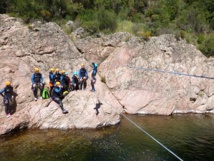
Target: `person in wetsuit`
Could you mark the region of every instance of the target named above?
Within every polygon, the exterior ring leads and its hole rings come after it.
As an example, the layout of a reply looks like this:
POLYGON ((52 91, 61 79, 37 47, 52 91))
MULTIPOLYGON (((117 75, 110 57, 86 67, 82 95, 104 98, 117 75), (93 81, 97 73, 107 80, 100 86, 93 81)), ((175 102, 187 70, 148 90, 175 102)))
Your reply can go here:
POLYGON ((88 72, 85 68, 84 64, 81 64, 81 68, 78 72, 79 82, 80 86, 80 90, 83 90, 81 89, 85 90, 87 86, 88 72))
POLYGON ((40 91, 40 99, 42 99, 43 84, 43 77, 41 73, 39 72, 39 68, 35 68, 35 72, 32 74, 31 78, 32 84, 32 88, 34 96, 34 100, 37 101, 38 97, 37 96, 37 90, 39 87, 40 91))
POLYGON ((69 113, 68 112, 68 111, 64 109, 62 101, 63 97, 63 93, 62 89, 63 91, 62 87, 63 88, 60 84, 60 82, 56 82, 54 87, 52 97, 53 101, 57 103, 57 105, 58 103, 61 109, 63 114, 69 113))
POLYGON ((12 88, 11 84, 9 81, 4 84, 6 85, 0 92, 0 96, 1 94, 3 98, 3 102, 5 106, 5 109, 6 117, 10 117, 11 113, 12 107, 11 108, 13 101, 13 94, 14 96, 13 87, 12 88))

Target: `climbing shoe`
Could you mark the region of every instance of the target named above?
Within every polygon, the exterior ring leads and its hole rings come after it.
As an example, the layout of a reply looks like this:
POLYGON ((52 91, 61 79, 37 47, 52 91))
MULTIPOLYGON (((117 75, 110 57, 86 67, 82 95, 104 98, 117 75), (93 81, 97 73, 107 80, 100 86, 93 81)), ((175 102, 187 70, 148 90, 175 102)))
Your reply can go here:
POLYGON ((69 112, 67 110, 63 110, 62 112, 63 114, 67 114, 69 112))
POLYGON ((9 112, 6 116, 8 118, 11 116, 9 112))

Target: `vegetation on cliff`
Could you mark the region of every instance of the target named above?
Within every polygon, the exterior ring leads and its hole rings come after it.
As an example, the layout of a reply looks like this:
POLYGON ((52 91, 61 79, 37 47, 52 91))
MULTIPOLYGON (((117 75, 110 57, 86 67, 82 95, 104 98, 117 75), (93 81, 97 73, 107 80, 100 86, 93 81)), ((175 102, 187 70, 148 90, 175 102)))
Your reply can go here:
POLYGON ((77 24, 83 26, 89 33, 93 34, 99 32, 110 33, 120 31, 129 32, 141 37, 147 38, 151 36, 169 33, 171 34, 175 34, 177 38, 185 38, 190 43, 195 45, 207 56, 214 56, 214 11, 214 5, 213 0, 28 0, 30 1, 22 0, 5 0, 0 2, 0 13, 8 13, 22 18, 27 23, 39 19, 45 21, 54 21, 62 26, 69 20, 73 20, 77 24))

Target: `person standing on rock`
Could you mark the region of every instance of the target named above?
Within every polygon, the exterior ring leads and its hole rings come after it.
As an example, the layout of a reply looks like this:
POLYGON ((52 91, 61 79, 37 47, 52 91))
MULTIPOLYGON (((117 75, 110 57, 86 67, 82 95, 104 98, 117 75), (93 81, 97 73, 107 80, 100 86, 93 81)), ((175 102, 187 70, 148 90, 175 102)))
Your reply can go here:
POLYGON ((11 110, 13 102, 13 95, 14 97, 13 87, 12 87, 10 82, 6 82, 5 84, 6 86, 0 91, 0 95, 2 95, 3 99, 4 97, 3 102, 5 106, 6 117, 10 117, 11 110))
POLYGON ((93 62, 92 65, 93 70, 92 73, 91 78, 92 76, 91 82, 92 90, 90 91, 94 92, 95 91, 95 87, 94 87, 96 80, 97 69, 98 65, 93 62))
POLYGON ((53 90, 53 93, 52 97, 53 101, 57 103, 57 105, 58 103, 61 109, 63 114, 69 113, 68 112, 68 111, 64 109, 62 101, 63 93, 62 95, 63 90, 62 92, 63 89, 61 88, 63 88, 60 84, 60 82, 56 82, 53 90))
POLYGON ((40 99, 42 99, 43 85, 43 77, 41 73, 39 72, 39 68, 35 68, 35 72, 33 73, 31 77, 32 85, 33 92, 34 96, 34 100, 37 101, 38 97, 37 99, 37 90, 39 87, 40 91, 40 99))
POLYGON ((65 88, 64 86, 65 90, 66 90, 70 92, 71 91, 70 86, 70 81, 71 81, 68 75, 68 72, 65 72, 65 88))
POLYGON ((83 90, 85 90, 87 86, 88 72, 85 68, 84 64, 81 64, 81 68, 78 72, 79 81, 80 85, 80 89, 81 91, 83 86, 83 90))
POLYGON ((62 70, 61 72, 60 79, 60 83, 63 88, 64 91, 65 83, 66 79, 65 70, 62 70))
POLYGON ((50 97, 52 94, 52 93, 54 86, 54 74, 55 76, 54 72, 54 68, 51 68, 49 74, 49 80, 50 92, 49 90, 50 97))
POLYGON ((71 85, 72 85, 72 90, 77 90, 75 91, 79 90, 79 81, 78 76, 76 71, 73 72, 73 73, 71 85))

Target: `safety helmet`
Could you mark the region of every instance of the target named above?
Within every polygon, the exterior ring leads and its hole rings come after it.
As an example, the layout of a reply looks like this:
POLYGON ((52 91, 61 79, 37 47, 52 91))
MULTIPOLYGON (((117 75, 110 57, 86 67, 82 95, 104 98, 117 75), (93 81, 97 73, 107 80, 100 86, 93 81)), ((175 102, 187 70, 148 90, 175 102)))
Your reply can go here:
POLYGON ((65 70, 62 70, 61 73, 64 74, 65 72, 65 70))
POLYGON ((60 85, 60 82, 56 82, 56 85, 60 85))
POLYGON ((77 75, 77 72, 75 71, 72 73, 75 75, 77 75))
POLYGON ((8 81, 5 83, 7 87, 8 86, 12 84, 8 81))
POLYGON ((57 72, 59 72, 59 69, 57 68, 54 70, 57 72))
POLYGON ((50 68, 50 71, 53 72, 54 72, 54 68, 50 68))
POLYGON ((68 72, 65 72, 65 75, 68 75, 68 72))
POLYGON ((35 70, 35 72, 39 72, 39 68, 36 67, 35 70))
POLYGON ((95 63, 95 67, 98 67, 98 65, 99 64, 95 63))
POLYGON ((84 67, 84 64, 82 62, 81 67, 84 67))

